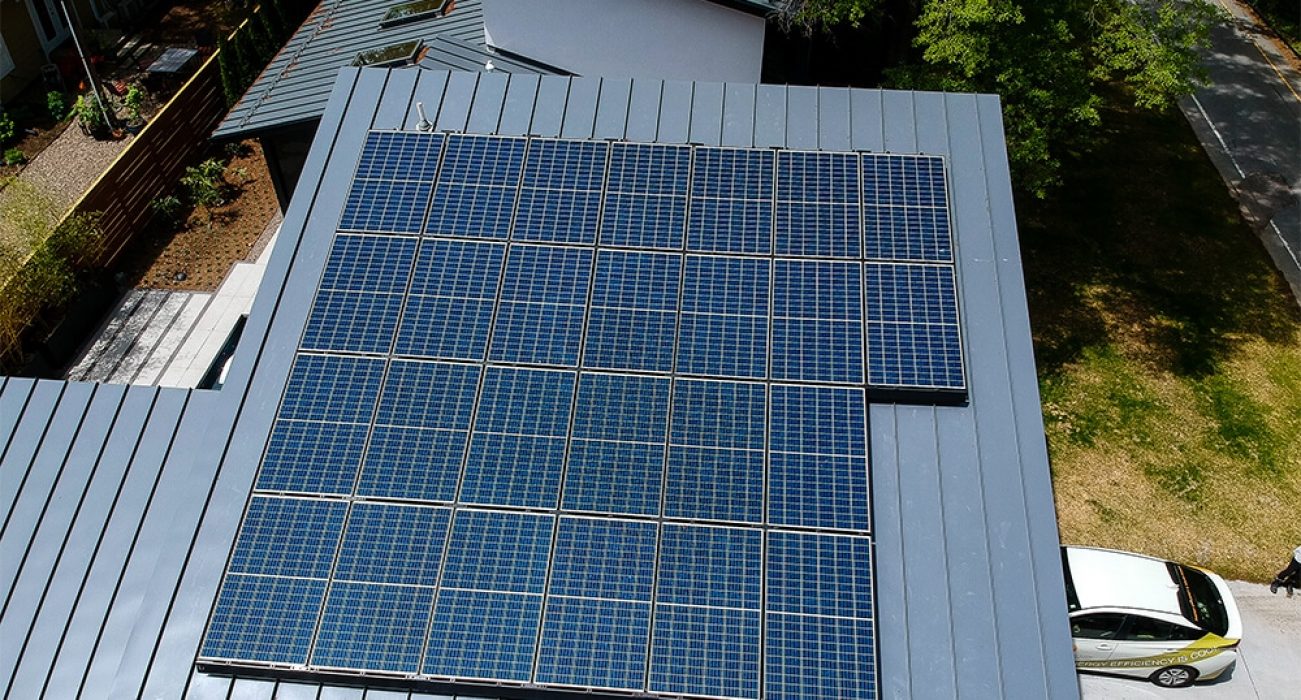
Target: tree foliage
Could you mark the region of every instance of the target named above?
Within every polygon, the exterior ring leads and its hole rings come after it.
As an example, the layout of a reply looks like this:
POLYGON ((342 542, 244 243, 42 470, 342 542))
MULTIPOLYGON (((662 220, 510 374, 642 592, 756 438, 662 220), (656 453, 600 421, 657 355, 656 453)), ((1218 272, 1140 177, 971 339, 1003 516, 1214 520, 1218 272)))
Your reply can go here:
POLYGON ((1056 183, 1062 156, 1085 149, 1099 124, 1100 89, 1107 83, 1123 83, 1137 107, 1164 108, 1206 79, 1196 51, 1205 44, 1216 12, 1203 0, 1147 0, 1139 4, 1130 0, 794 0, 786 6, 786 21, 807 31, 827 30, 844 24, 904 27, 912 33, 913 51, 907 60, 886 70, 891 87, 996 93, 1002 98, 1011 163, 1020 186, 1041 197, 1056 183), (910 22, 900 22, 900 15, 908 15, 910 22), (881 22, 888 14, 894 23, 881 22))

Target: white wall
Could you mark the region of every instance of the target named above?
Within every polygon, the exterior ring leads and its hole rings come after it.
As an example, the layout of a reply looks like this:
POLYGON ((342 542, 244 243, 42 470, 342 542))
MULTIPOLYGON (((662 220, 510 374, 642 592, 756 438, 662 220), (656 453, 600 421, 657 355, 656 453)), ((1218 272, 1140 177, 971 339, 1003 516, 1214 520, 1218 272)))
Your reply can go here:
POLYGON ((756 16, 703 0, 482 0, 488 43, 496 48, 581 75, 615 77, 650 77, 682 80, 760 82, 765 20, 756 16))

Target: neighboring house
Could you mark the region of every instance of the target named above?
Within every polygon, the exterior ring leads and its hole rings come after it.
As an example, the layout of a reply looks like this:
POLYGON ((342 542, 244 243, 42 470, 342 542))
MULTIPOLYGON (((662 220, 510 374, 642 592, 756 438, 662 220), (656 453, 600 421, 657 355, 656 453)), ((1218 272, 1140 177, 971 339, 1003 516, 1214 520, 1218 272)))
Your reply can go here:
MULTIPOLYGON (((413 665, 431 603, 403 598, 424 583, 337 583, 368 594, 333 610, 343 629, 318 644, 357 653, 355 663, 303 662, 324 593, 317 566, 332 572, 340 520, 312 516, 343 504, 459 515, 487 511, 474 499, 368 496, 357 486, 378 450, 381 480, 412 490, 436 484, 472 416, 436 379, 486 366, 500 376, 522 370, 515 362, 428 352, 389 358, 396 326, 425 329, 438 319, 451 340, 474 335, 486 288, 492 308, 502 258, 470 252, 438 266, 438 251, 543 250, 559 261, 593 254, 591 242, 536 244, 530 233, 570 234, 570 202, 614 202, 650 235, 675 231, 695 247, 683 217, 655 218, 666 205, 737 214, 700 220, 743 243, 771 210, 858 211, 858 196, 842 197, 861 181, 862 217, 820 219, 848 249, 715 253, 690 247, 715 270, 718 293, 692 292, 700 310, 743 316, 779 297, 726 270, 929 268, 953 281, 963 312, 914 323, 909 278, 865 283, 886 302, 859 306, 857 284, 834 272, 798 302, 786 302, 783 315, 844 317, 962 346, 965 368, 955 400, 907 404, 870 394, 878 373, 897 360, 928 363, 928 351, 909 360, 881 340, 866 340, 855 366, 869 375, 829 381, 849 401, 802 402, 771 431, 735 398, 695 403, 701 423, 736 431, 723 445, 791 451, 781 463, 811 470, 790 494, 764 479, 767 498, 806 498, 801 512, 819 518, 870 498, 870 564, 828 578, 818 547, 782 550, 809 561, 766 583, 766 603, 756 603, 758 583, 732 589, 720 562, 754 566, 754 556, 711 558, 672 581, 688 606, 701 589, 742 607, 714 603, 719 618, 674 619, 657 601, 655 634, 685 634, 693 641, 666 649, 693 664, 698 654, 735 655, 692 678, 663 663, 653 683, 681 688, 724 674, 745 673, 745 693, 690 693, 690 697, 1079 698, 999 100, 993 96, 638 79, 345 68, 335 84, 224 387, 210 391, 0 378, 0 512, 4 510, 0 682, 8 698, 344 698, 557 697, 532 682, 451 685, 385 664, 413 665), (886 163, 872 178, 833 177, 812 196, 783 201, 736 183, 769 180, 764 169, 691 168, 692 188, 645 190, 685 182, 647 158, 629 181, 644 189, 561 187, 531 191, 532 208, 512 204, 522 181, 463 155, 522 137, 542 150, 564 146, 598 154, 665 149, 758 164, 788 153, 794 162, 886 163), (252 503, 295 501, 311 534, 269 526, 231 551, 252 503), (195 663, 218 596, 228 600, 223 627, 248 654, 216 668, 195 663), (787 669, 775 664, 759 675, 743 648, 756 645, 808 674, 784 695, 773 687, 787 669), (426 211, 440 197, 460 203, 462 216, 426 230, 426 211), (228 561, 267 582, 221 588, 228 561), (431 128, 462 145, 456 160, 428 149, 431 128), (380 391, 376 365, 385 365, 384 395, 411 411, 371 412, 380 391), (425 418, 449 427, 399 429, 379 448, 379 424, 408 426, 425 418), (522 211, 543 224, 512 240, 522 211), (727 627, 709 619, 760 619, 768 626, 727 627), (853 474, 857 482, 823 481, 818 468, 853 474), (400 145, 361 159, 368 143, 400 145)), ((473 427, 492 450, 496 427, 526 420, 565 436, 605 426, 628 431, 628 456, 610 456, 606 484, 623 485, 613 468, 667 439, 623 417, 641 404, 609 391, 614 417, 564 423, 526 400, 473 427)), ((528 678, 534 636, 500 634, 521 609, 504 604, 495 615, 467 615, 439 629, 440 638, 493 638, 443 651, 471 662, 523 657, 528 678)), ((596 319, 596 292, 574 296, 568 278, 520 275, 499 289, 557 298, 488 325, 577 315, 580 328, 596 319)), ((369 576, 431 575, 429 537, 348 554, 355 574, 369 576)), ((493 550, 480 560, 456 559, 460 580, 472 583, 523 560, 525 533, 506 531, 477 540, 493 550)), ((608 305, 646 301, 686 317, 685 294, 648 295, 680 268, 675 263, 601 292, 608 305)), ((763 510, 763 499, 734 489, 756 472, 740 454, 687 495, 763 510)), ((736 359, 736 349, 776 345, 734 342, 750 321, 737 317, 696 350, 736 359)), ((682 260, 684 291, 693 256, 650 240, 606 252, 617 265, 628 254, 682 260)), ((556 462, 538 452, 501 454, 502 478, 533 485, 533 463, 556 462)), ((585 364, 527 370, 562 375, 653 378, 656 371, 604 372, 585 364)), ((601 584, 615 593, 649 578, 642 566, 616 570, 601 584)), ((792 386, 774 371, 737 382, 775 394, 792 386)), ((465 600, 515 600, 525 593, 467 585, 465 600)), ((357 515, 376 543, 411 531, 357 515)), ((576 632, 578 644, 628 644, 622 629, 605 638, 576 632)), ((570 657, 574 668, 601 673, 607 665, 580 653, 570 657)), ((582 697, 684 697, 635 691, 582 697)), ((624 339, 651 337, 645 324, 630 323, 624 339)), ((657 372, 681 385, 718 380, 657 372)), ((530 348, 534 335, 506 333, 507 342, 530 348)), ((548 518, 554 509, 518 507, 513 512, 548 518)), ((672 424, 687 444, 700 426, 672 424)), ((640 674, 645 653, 623 665, 640 674)), ((830 534, 813 519, 804 534, 830 534)), ((807 365, 833 373, 849 364, 807 365)), ((635 522, 657 526, 654 511, 635 522)), ((814 398, 828 387, 803 384, 814 398)))
MULTIPOLYGON (((0 105, 11 99, 33 82, 43 78, 43 66, 55 62, 55 53, 71 36, 61 0, 1 0, 0 5, 0 105)), ((78 26, 103 26, 112 16, 110 6, 113 0, 73 0, 66 5, 78 26)))
POLYGON ((425 70, 474 70, 510 73, 570 74, 689 80, 758 82, 762 65, 765 17, 773 11, 774 3, 763 0, 552 0, 541 2, 525 0, 427 0, 405 3, 395 0, 323 0, 228 114, 213 136, 216 140, 256 138, 261 142, 282 209, 288 206, 337 69, 355 64, 361 53, 420 42, 416 51, 383 64, 390 67, 402 64, 425 70), (424 8, 397 22, 384 21, 389 12, 408 5, 424 8), (599 11, 600 26, 592 24, 599 11))

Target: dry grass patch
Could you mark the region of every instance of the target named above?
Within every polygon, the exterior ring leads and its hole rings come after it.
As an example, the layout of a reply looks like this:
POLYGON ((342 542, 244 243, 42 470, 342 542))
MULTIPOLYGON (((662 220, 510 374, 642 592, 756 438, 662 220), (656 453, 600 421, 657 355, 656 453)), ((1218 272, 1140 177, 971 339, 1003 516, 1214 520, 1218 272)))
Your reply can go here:
POLYGON ((1095 153, 1072 164, 1066 185, 1052 202, 1021 201, 1021 226, 1034 333, 1062 541, 1132 550, 1210 567, 1230 577, 1267 581, 1301 539, 1301 312, 1180 114, 1150 115, 1115 109, 1106 112, 1109 132, 1095 153))

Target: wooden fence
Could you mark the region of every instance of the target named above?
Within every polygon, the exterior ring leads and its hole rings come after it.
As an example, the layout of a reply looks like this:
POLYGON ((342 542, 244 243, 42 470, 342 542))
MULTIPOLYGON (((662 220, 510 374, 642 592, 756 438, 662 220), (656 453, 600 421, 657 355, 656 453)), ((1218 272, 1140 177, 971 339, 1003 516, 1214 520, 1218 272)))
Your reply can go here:
POLYGON ((215 52, 165 105, 69 210, 64 219, 77 213, 103 212, 100 220, 101 244, 81 265, 85 267, 98 268, 111 266, 133 237, 145 228, 153 214, 151 202, 174 189, 185 168, 208 145, 208 137, 226 111, 217 54, 215 52))

